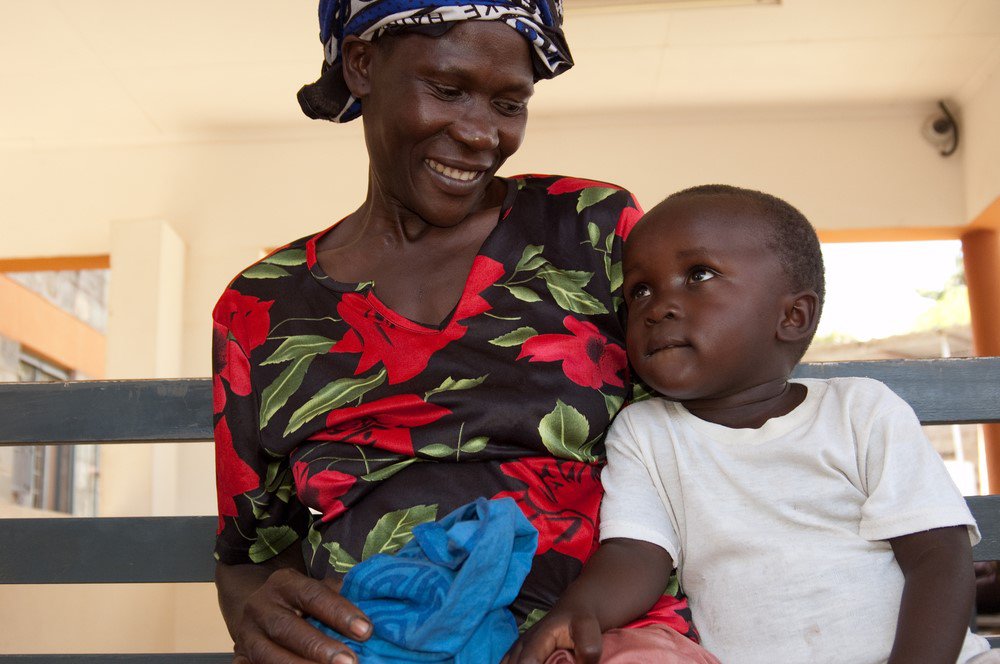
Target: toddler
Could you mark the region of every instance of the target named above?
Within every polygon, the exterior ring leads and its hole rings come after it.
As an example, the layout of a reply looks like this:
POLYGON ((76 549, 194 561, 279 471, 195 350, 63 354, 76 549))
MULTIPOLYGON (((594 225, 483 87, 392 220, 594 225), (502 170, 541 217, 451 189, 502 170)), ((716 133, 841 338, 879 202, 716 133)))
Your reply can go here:
MULTIPOLYGON (((866 378, 789 379, 815 332, 824 297, 822 256, 816 234, 801 212, 768 193, 710 184, 674 194, 648 213, 632 232, 624 250, 624 289, 628 311, 627 352, 635 373, 662 396, 628 406, 614 421, 607 438, 607 466, 601 475, 606 492, 601 510, 601 546, 556 606, 509 651, 507 662, 540 662, 561 647, 573 650, 577 662, 599 662, 602 631, 627 623, 653 605, 675 565, 705 647, 725 664, 1000 662, 985 640, 967 629, 975 596, 971 546, 980 539, 975 522, 908 405, 881 383, 866 378)), ((878 279, 879 266, 858 265, 878 279)))

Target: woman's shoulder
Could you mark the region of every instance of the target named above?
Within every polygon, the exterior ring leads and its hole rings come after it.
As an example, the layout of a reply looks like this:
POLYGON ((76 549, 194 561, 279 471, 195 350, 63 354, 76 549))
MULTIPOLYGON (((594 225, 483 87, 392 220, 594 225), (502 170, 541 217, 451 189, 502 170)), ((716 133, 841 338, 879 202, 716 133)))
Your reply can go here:
POLYGON ((235 298, 273 301, 296 291, 300 281, 310 277, 311 265, 316 263, 311 241, 316 235, 312 234, 278 247, 243 269, 231 279, 216 305, 216 309, 235 298))
POLYGON ((630 191, 617 184, 600 180, 561 175, 526 174, 509 178, 516 184, 518 194, 514 207, 536 208, 545 209, 547 216, 563 219, 575 218, 584 229, 593 223, 602 228, 614 229, 617 236, 624 238, 642 214, 642 209, 635 197, 630 191))

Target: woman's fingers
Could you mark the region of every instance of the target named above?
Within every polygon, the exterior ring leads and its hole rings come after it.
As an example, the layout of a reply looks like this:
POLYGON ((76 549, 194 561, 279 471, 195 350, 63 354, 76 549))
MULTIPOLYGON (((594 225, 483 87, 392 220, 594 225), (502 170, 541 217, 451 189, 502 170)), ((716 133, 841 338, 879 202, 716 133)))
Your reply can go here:
POLYGON ((357 658, 347 646, 321 632, 306 621, 304 615, 313 616, 335 630, 357 640, 362 640, 371 634, 370 624, 361 612, 338 593, 339 583, 325 583, 308 577, 294 570, 284 569, 275 572, 247 601, 237 640, 235 662, 243 664, 247 661, 253 664, 290 663, 295 664, 326 663, 347 664, 356 662, 357 658))

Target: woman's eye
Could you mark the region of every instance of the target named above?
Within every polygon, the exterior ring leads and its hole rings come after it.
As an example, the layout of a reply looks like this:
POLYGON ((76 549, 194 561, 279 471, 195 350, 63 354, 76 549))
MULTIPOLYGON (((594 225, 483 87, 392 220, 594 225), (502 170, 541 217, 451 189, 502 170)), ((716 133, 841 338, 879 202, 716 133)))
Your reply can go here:
POLYGON ((437 84, 433 84, 432 87, 436 95, 445 100, 453 100, 459 98, 463 92, 457 88, 449 86, 437 84))
POLYGON ((691 282, 701 282, 709 280, 716 276, 714 272, 707 268, 697 268, 692 270, 689 278, 691 282))
POLYGON ((499 100, 493 103, 498 110, 498 111, 505 115, 512 116, 518 115, 520 113, 525 109, 527 103, 508 100, 499 100))
POLYGON ((648 296, 652 293, 649 288, 646 284, 636 284, 630 291, 630 299, 634 300, 643 298, 648 296))

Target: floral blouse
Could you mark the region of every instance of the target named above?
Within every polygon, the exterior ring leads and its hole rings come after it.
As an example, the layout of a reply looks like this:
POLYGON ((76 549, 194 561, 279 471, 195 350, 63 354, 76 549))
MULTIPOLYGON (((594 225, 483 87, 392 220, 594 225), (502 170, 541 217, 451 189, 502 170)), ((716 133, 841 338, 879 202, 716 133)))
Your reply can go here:
MULTIPOLYGON (((225 291, 214 310, 214 387, 219 521, 216 557, 226 564, 260 562, 301 541, 309 574, 318 578, 343 572, 376 553, 392 553, 408 540, 415 525, 438 518, 477 497, 512 497, 540 532, 534 565, 512 609, 521 622, 532 623, 558 598, 596 546, 604 433, 631 392, 624 344, 621 243, 642 212, 629 192, 610 184, 572 178, 534 175, 511 178, 499 221, 476 256, 457 306, 440 327, 414 323, 380 302, 377 283, 340 283, 327 276, 316 261, 316 244, 325 232, 293 242, 248 268, 225 291)), ((686 601, 667 593, 648 618, 692 635, 686 601)))

